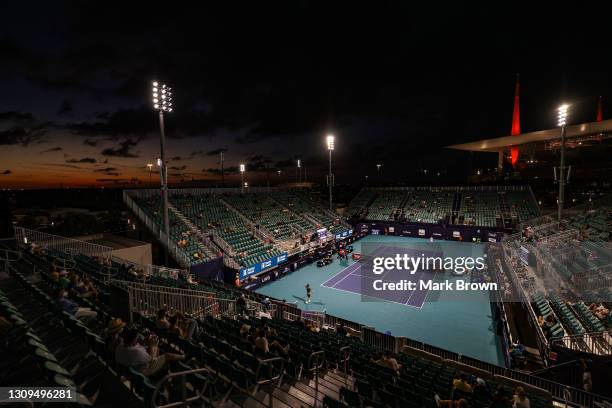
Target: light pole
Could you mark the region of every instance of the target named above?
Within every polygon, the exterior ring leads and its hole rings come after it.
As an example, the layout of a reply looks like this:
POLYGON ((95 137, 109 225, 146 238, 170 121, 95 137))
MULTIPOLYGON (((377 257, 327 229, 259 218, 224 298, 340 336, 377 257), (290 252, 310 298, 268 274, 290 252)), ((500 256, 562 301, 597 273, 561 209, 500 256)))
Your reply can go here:
POLYGON ((221 173, 222 183, 222 187, 224 187, 225 186, 224 181, 224 154, 223 150, 221 150, 220 155, 221 173))
POLYGON ((301 163, 300 159, 297 159, 297 163, 296 174, 297 183, 300 183, 301 181, 301 163))
POLYGON ((152 100, 154 109, 159 112, 160 136, 160 158, 159 160, 163 207, 163 224, 166 243, 165 259, 168 264, 168 248, 170 237, 170 232, 168 210, 168 189, 167 172, 165 156, 165 135, 164 114, 169 113, 173 111, 172 104, 172 95, 171 88, 164 84, 154 81, 152 84, 152 100))
POLYGON ((329 152, 329 171, 327 181, 329 189, 329 210, 333 212, 332 190, 334 183, 334 177, 332 173, 332 152, 335 146, 335 138, 333 134, 328 134, 326 139, 327 143, 327 147, 329 152))
POLYGON ((152 170, 153 164, 152 163, 148 163, 147 166, 149 173, 149 186, 151 189, 152 185, 152 179, 151 181, 152 170))
POLYGON ((245 166, 244 164, 240 164, 239 167, 241 175, 241 193, 244 193, 244 178, 245 166))
POLYGON ((558 222, 561 222, 562 215, 564 204, 564 196, 565 174, 565 147, 566 127, 568 112, 569 105, 563 104, 557 109, 558 113, 558 126, 561 127, 560 161, 559 172, 559 182, 558 205, 558 222))

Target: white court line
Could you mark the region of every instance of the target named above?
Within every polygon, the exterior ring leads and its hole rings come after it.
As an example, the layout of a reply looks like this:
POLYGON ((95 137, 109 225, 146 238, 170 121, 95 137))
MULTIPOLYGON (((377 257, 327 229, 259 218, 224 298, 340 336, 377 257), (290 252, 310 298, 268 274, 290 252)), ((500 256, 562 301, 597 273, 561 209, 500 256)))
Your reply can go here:
MULTIPOLYGON (((321 284, 320 286, 328 287, 332 287, 332 288, 336 285, 341 281, 345 279, 349 276, 353 274, 353 271, 350 271, 348 274, 333 285, 328 286, 327 283, 335 278, 339 275, 346 271, 348 269, 352 267, 356 264, 358 264, 359 266, 355 269, 359 270, 361 266, 362 265, 359 265, 359 261, 357 261, 352 264, 341 270, 330 278, 321 284)), ((379 245, 379 246, 375 248, 372 252, 373 253, 377 251, 381 248, 385 246, 383 245, 379 245)))
POLYGON ((408 304, 398 302, 390 300, 383 298, 381 298, 370 296, 356 292, 351 291, 342 289, 334 288, 336 287, 326 287, 326 288, 343 292, 349 293, 351 294, 360 296, 377 300, 383 302, 388 302, 404 306, 418 309, 422 309, 422 306, 416 306, 408 304))
MULTIPOLYGON (((347 269, 351 267, 355 264, 359 264, 359 261, 354 262, 356 263, 350 265, 346 268, 342 270, 320 285, 321 286, 326 288, 335 290, 377 300, 377 301, 388 302, 400 305, 417 309, 422 309, 423 304, 420 306, 416 306, 406 303, 398 302, 384 298, 380 298, 366 295, 361 293, 337 288, 336 286, 347 278, 352 275, 359 277, 368 277, 374 279, 376 278, 363 275, 354 274, 353 271, 346 276, 341 279, 332 286, 325 286, 326 283, 332 280, 347 269)), ((377 247, 367 256, 371 256, 382 248, 384 249, 391 248, 395 248, 397 247, 387 246, 382 244, 377 247)))
MULTIPOLYGON (((413 290, 409 296, 406 302, 404 303, 409 304, 411 297, 413 296, 416 291, 417 290, 413 290)), ((417 279, 419 280, 421 279, 424 272, 424 270, 421 270, 421 273, 417 279)), ((426 295, 427 297, 427 294, 426 295)))
MULTIPOLYGON (((351 268, 356 264, 358 264, 358 262, 356 262, 352 264, 343 269, 321 284, 320 286, 330 287, 332 286, 325 285, 330 281, 331 281, 337 277, 339 275, 345 272, 346 272, 347 269, 351 268)), ((349 276, 352 274, 352 271, 351 271, 346 275, 349 276)), ((355 268, 358 269, 359 269, 359 267, 355 268)), ((346 276, 343 278, 342 279, 346 278, 346 276)))

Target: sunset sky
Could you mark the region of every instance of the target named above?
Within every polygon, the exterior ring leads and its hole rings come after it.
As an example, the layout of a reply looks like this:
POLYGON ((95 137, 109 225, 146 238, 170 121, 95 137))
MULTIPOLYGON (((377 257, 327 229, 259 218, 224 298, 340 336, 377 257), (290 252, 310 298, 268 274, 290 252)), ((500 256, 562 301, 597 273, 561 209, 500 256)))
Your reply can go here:
POLYGON ((447 8, 430 19, 421 18, 409 2, 388 2, 374 9, 353 3, 292 1, 231 3, 227 2, 203 3, 203 9, 166 5, 163 9, 134 2, 23 2, 6 2, 0 6, 0 187, 39 187, 117 185, 134 179, 148 184, 147 164, 159 156, 158 121, 149 99, 152 79, 164 81, 174 88, 176 109, 167 119, 169 172, 171 180, 218 180, 219 152, 225 150, 229 183, 238 181, 237 164, 246 162, 252 182, 262 182, 265 167, 282 170, 287 181, 293 180, 295 161, 299 156, 313 181, 322 181, 326 165, 325 134, 332 130, 337 136, 335 166, 339 183, 375 173, 375 163, 384 163, 386 175, 397 177, 429 167, 451 173, 461 162, 441 147, 449 144, 509 134, 516 71, 521 73, 521 110, 523 132, 553 127, 556 105, 565 100, 572 102, 571 122, 594 121, 597 97, 603 94, 605 110, 612 85, 609 74, 610 60, 608 27, 590 12, 587 19, 576 13, 566 30, 559 30, 559 19, 532 11, 520 13, 447 8))

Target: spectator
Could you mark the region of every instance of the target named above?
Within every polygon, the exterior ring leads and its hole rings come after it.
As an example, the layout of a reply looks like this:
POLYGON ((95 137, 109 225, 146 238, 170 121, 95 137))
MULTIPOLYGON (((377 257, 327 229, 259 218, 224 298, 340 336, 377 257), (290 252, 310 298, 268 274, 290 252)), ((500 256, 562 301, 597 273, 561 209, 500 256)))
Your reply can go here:
POLYGON ((270 353, 269 344, 265 330, 261 329, 257 332, 257 336, 255 339, 254 343, 256 351, 258 351, 261 353, 266 354, 270 353))
POLYGON ((115 351, 118 345, 122 343, 122 339, 121 335, 126 324, 119 318, 115 318, 110 320, 104 332, 105 343, 106 345, 106 349, 109 354, 114 356, 115 351))
POLYGON ((162 330, 168 330, 170 326, 169 320, 168 322, 167 318, 167 314, 165 309, 159 309, 157 313, 157 318, 155 324, 157 329, 162 330))
POLYGON ((160 372, 167 364, 184 359, 184 356, 176 354, 166 353, 160 356, 157 337, 151 335, 147 340, 148 346, 148 350, 138 342, 139 333, 134 328, 125 332, 123 338, 123 342, 119 344, 115 352, 115 360, 121 366, 129 368, 133 368, 141 372, 146 376, 151 376, 160 372))
POLYGON ((493 394, 491 403, 488 408, 509 408, 511 405, 510 401, 506 394, 504 390, 503 385, 499 384, 496 389, 495 393, 493 394))
POLYGON ((379 364, 392 370, 394 370, 399 376, 399 371, 401 367, 395 358, 390 355, 392 354, 388 351, 385 351, 385 352, 382 358, 379 362, 379 364))
POLYGON ((513 399, 513 408, 530 408, 530 402, 526 395, 524 390, 523 387, 518 387, 515 389, 515 393, 513 399))
POLYGON ((582 381, 584 390, 588 392, 592 392, 592 379, 591 370, 589 364, 583 359, 581 359, 582 377, 582 381))
POLYGON ((168 320, 169 322, 169 326, 168 331, 169 333, 174 334, 180 337, 185 337, 185 332, 183 328, 182 328, 180 324, 179 315, 175 314, 168 320))
POLYGON ((70 282, 65 276, 60 276, 60 272, 55 271, 51 273, 51 279, 55 288, 66 288, 69 286, 70 282))
POLYGON ((75 316, 76 318, 95 319, 98 313, 88 308, 79 307, 79 305, 72 301, 67 298, 67 294, 65 289, 59 288, 54 292, 54 297, 58 305, 64 311, 71 315, 75 316))
POLYGON ((238 299, 237 298, 236 305, 238 315, 245 315, 246 313, 246 301, 244 293, 243 295, 242 293, 238 299))
POLYGON ((85 291, 83 294, 84 297, 89 298, 97 298, 98 296, 98 292, 96 288, 89 278, 89 277, 85 276, 83 280, 83 284, 85 289, 85 291))
POLYGON ((467 408, 468 404, 466 399, 460 399, 455 401, 451 400, 442 400, 437 393, 436 395, 435 393, 434 397, 437 407, 444 408, 467 408))
POLYGON ((472 387, 468 382, 467 376, 464 374, 460 374, 459 378, 455 378, 453 381, 453 388, 463 392, 468 393, 472 392, 472 387))

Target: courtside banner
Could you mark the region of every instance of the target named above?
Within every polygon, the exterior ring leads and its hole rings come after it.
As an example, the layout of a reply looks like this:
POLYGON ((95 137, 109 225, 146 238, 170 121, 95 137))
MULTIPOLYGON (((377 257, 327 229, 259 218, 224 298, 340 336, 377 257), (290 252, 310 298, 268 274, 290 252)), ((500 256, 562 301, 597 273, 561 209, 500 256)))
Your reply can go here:
POLYGON ((260 263, 258 263, 250 267, 240 269, 240 281, 254 274, 256 274, 276 266, 286 261, 288 257, 288 253, 285 252, 280 255, 270 258, 260 263))

